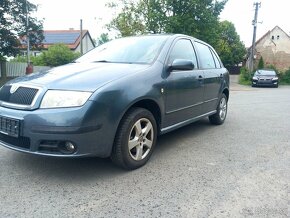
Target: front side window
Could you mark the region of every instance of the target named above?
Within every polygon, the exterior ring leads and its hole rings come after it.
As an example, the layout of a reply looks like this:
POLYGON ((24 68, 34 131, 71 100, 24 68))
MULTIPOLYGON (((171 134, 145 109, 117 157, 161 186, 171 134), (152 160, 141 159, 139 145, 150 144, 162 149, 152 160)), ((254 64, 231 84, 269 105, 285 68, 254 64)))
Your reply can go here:
POLYGON ((209 47, 207 45, 197 42, 196 43, 197 49, 198 49, 201 67, 204 69, 207 69, 216 68, 215 62, 209 47))
POLYGON ((171 51, 168 62, 169 62, 170 65, 174 60, 179 59, 191 60, 194 64, 195 68, 197 67, 197 61, 195 52, 192 45, 191 41, 186 39, 181 39, 177 41, 171 51))

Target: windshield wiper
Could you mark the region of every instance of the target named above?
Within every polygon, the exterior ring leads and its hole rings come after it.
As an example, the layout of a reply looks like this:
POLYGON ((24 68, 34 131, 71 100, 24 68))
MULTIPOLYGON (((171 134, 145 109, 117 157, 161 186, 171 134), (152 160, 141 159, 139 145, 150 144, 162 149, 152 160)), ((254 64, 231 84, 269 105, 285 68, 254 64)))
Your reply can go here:
POLYGON ((93 61, 93 63, 112 63, 110 61, 104 60, 100 60, 96 61, 93 61))

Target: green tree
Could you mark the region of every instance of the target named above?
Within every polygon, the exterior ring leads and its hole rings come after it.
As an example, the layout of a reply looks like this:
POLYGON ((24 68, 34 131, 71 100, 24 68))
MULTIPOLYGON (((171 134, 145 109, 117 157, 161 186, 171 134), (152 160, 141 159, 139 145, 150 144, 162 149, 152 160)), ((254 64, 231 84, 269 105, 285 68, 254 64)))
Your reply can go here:
MULTIPOLYGON (((121 0, 122 12, 117 15, 108 26, 110 30, 112 28, 119 31, 121 36, 127 36, 148 33, 180 33, 193 36, 210 43, 211 44, 216 44, 218 39, 218 17, 227 1, 227 0, 216 1, 214 0, 187 0, 189 1, 178 0, 121 0)), ((119 7, 115 4, 110 4, 109 7, 119 7)))
POLYGON ((215 47, 221 58, 225 66, 233 66, 238 64, 242 62, 246 54, 246 50, 245 46, 240 40, 240 38, 236 31, 234 24, 228 21, 224 21, 219 23, 219 34, 218 41, 215 47))
MULTIPOLYGON (((140 18, 138 13, 140 13, 139 7, 140 7, 136 2, 128 0, 121 0, 122 8, 122 12, 119 13, 107 26, 110 32, 111 29, 119 31, 121 37, 123 37, 141 34, 145 33, 145 27, 140 18)), ((109 5, 107 6, 111 8, 117 8, 121 6, 115 3, 107 4, 109 5)))
POLYGON ((258 69, 264 69, 264 62, 263 57, 261 57, 258 63, 258 69))
POLYGON ((2 59, 6 56, 14 56, 18 54, 20 45, 19 38, 20 37, 25 40, 26 30, 26 16, 27 10, 29 16, 28 25, 29 35, 31 47, 35 47, 41 44, 43 37, 42 26, 42 22, 31 16, 31 13, 37 10, 37 6, 25 0, 1 0, 0 3, 0 59, 2 59))
POLYGON ((97 40, 97 44, 98 46, 103 44, 111 40, 109 37, 108 33, 102 33, 97 40))

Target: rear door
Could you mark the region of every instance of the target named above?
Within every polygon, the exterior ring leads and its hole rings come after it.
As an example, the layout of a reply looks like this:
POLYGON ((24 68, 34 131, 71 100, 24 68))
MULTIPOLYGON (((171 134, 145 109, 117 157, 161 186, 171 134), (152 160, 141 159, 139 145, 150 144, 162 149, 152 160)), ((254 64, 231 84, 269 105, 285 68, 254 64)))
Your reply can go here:
POLYGON ((212 111, 215 110, 218 102, 219 94, 221 89, 224 70, 216 54, 211 47, 201 42, 198 41, 194 43, 196 47, 198 52, 200 64, 201 69, 203 70, 204 78, 204 96, 203 100, 204 104, 203 105, 202 110, 204 114, 212 111))
POLYGON ((165 125, 168 126, 193 118, 200 115, 203 99, 203 73, 198 68, 197 60, 195 51, 192 44, 191 40, 185 38, 181 38, 175 41, 169 53, 167 61, 167 65, 170 65, 174 60, 179 59, 191 60, 194 63, 195 67, 193 70, 177 70, 168 72, 168 76, 166 80, 166 114, 165 125))

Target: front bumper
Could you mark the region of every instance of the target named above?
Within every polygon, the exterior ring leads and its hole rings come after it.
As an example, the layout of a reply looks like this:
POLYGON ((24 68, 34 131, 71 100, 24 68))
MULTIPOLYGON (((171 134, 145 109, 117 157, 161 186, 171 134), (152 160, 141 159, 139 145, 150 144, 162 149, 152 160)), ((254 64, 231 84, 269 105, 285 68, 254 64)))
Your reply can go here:
POLYGON ((1 107, 0 116, 19 121, 19 129, 18 136, 12 136, 6 133, 0 132, 0 144, 11 149, 22 152, 48 156, 67 157, 95 156, 102 157, 106 157, 110 155, 114 137, 112 136, 115 134, 104 130, 109 127, 103 124, 106 123, 104 111, 100 105, 93 101, 89 101, 82 107, 69 108, 47 109, 39 109, 32 111, 18 110, 1 107), (68 142, 73 144, 76 148, 72 152, 66 151, 65 146, 68 142))
POLYGON ((266 86, 270 87, 273 86, 277 86, 278 84, 278 80, 252 80, 252 85, 255 86, 263 86, 267 87, 266 86))

